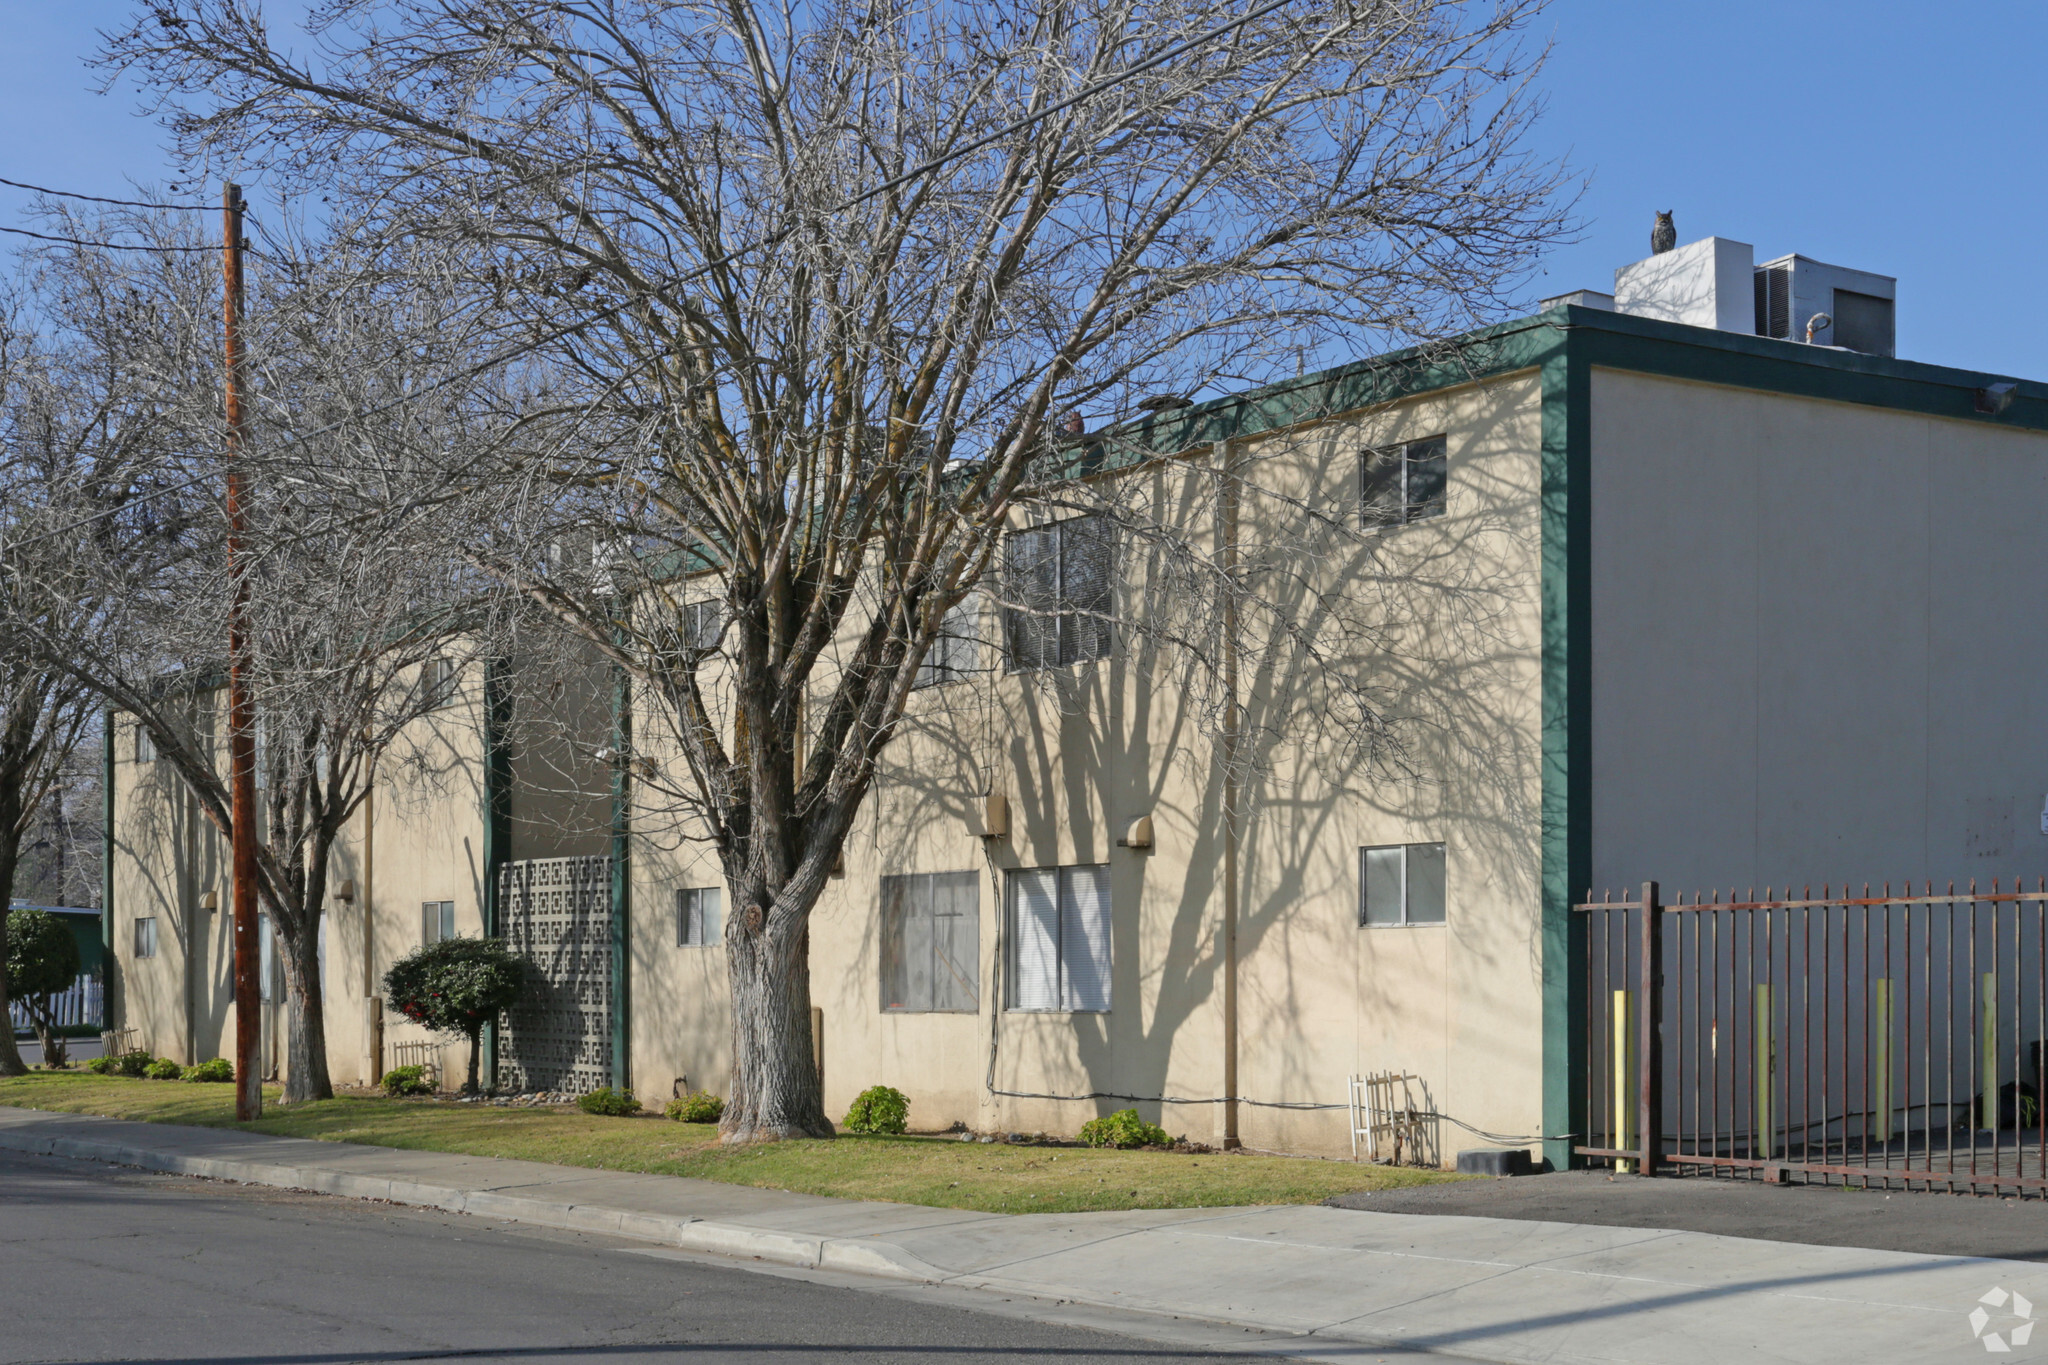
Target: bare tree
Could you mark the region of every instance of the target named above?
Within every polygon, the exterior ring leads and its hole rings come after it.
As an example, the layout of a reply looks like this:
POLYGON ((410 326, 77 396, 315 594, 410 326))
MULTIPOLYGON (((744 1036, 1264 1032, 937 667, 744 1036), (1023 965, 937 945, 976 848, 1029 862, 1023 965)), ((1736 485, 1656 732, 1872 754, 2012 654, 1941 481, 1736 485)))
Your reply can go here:
MULTIPOLYGON (((439 357, 468 352, 430 300, 441 292, 431 257, 391 268, 375 238, 339 223, 312 238, 286 231, 283 211, 257 274, 247 326, 253 381, 245 553, 250 586, 248 675, 258 723, 258 893, 280 942, 288 1020, 286 1102, 330 1097, 318 950, 333 849, 385 763, 434 762, 436 722, 464 703, 459 681, 488 633, 489 582, 468 574, 418 517, 361 518, 336 509, 327 472, 346 467, 353 480, 402 477, 410 451, 449 444, 441 422, 459 417, 465 391, 444 385, 441 406, 408 404, 383 426, 335 429, 331 415, 377 407, 393 393, 438 377, 439 357)), ((145 499, 161 517, 167 501, 180 508, 155 542, 110 530, 66 549, 62 573, 46 571, 37 583, 42 597, 65 606, 18 630, 44 665, 131 716, 221 840, 233 839, 225 706, 213 705, 226 673, 227 618, 233 587, 226 561, 217 338, 218 281, 90 246, 60 253, 66 278, 90 281, 111 297, 140 298, 177 322, 109 340, 102 362, 137 383, 175 373, 190 380, 169 397, 188 443, 152 447, 156 480, 174 496, 145 499)), ((98 241, 122 225, 95 219, 71 233, 98 241)), ((193 229, 168 227, 168 234, 189 243, 193 229)))
MULTIPOLYGON (((75 277, 43 254, 21 259, 0 312, 0 589, 0 951, 25 835, 61 795, 57 786, 90 725, 89 692, 80 678, 41 647, 52 637, 90 630, 107 605, 96 586, 79 572, 81 551, 96 544, 148 544, 158 536, 166 509, 146 506, 159 485, 158 441, 176 437, 168 412, 183 402, 175 381, 165 388, 115 359, 158 321, 152 305, 103 277, 75 277)), ((18 1074, 23 1068, 9 1029, 0 1036, 0 1074, 18 1074)))
MULTIPOLYGON (((1494 313, 1541 246, 1561 231, 1557 172, 1523 150, 1535 56, 1519 40, 1541 0, 1366 0, 1243 7, 1214 0, 1036 0, 1023 6, 910 0, 796 9, 701 2, 402 0, 328 10, 309 56, 278 49, 254 9, 234 0, 164 0, 109 37, 105 61, 161 89, 186 152, 259 158, 282 182, 347 191, 421 233, 473 247, 485 261, 471 284, 501 309, 505 340, 541 347, 549 373, 520 458, 480 484, 468 460, 450 466, 473 556, 631 673, 682 751, 687 777, 672 794, 715 843, 736 912, 725 929, 735 1034, 728 1141, 827 1134, 808 1033, 809 918, 949 613, 991 573, 1016 509, 1035 498, 1096 500, 1075 477, 1100 466, 1085 420, 1297 372, 1333 347, 1431 340, 1494 313), (692 567, 715 583, 716 628, 704 614, 692 567)), ((1241 579, 1163 521, 1154 527, 1230 593, 1241 579)), ((1002 590, 1024 618, 1059 616, 1027 591, 1002 590)), ((1183 634, 1206 658, 1221 658, 1207 625, 1183 634)))

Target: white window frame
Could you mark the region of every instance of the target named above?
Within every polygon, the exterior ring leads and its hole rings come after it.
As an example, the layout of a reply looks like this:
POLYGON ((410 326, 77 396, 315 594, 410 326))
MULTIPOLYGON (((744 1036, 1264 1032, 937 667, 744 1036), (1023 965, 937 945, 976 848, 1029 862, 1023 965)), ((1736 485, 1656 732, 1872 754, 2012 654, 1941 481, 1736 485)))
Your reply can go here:
POLYGON ((1004 542, 1003 591, 1013 605, 1026 596, 1017 560, 1018 549, 1028 537, 1050 536, 1053 589, 1048 605, 1031 611, 1020 605, 1006 606, 1003 615, 1003 648, 1009 672, 1022 672, 1067 667, 1109 657, 1114 649, 1114 632, 1111 619, 1116 602, 1116 547, 1113 522, 1103 513, 1089 513, 1008 532, 1004 542), (1099 605, 1084 604, 1069 584, 1068 540, 1085 528, 1088 535, 1101 537, 1105 546, 1105 590, 1099 605), (1027 621, 1054 633, 1049 658, 1041 643, 1037 656, 1026 658, 1018 647, 1020 631, 1027 621), (1086 640, 1080 639, 1084 625, 1089 628, 1086 640))
POLYGON ((1446 845, 1441 841, 1424 841, 1415 843, 1362 846, 1359 850, 1358 874, 1359 882, 1357 913, 1359 927, 1369 929, 1388 929, 1442 927, 1448 922, 1448 862, 1446 845), (1399 852, 1399 890, 1400 918, 1371 920, 1370 892, 1373 878, 1370 868, 1371 855, 1399 852), (1433 857, 1441 880, 1436 890, 1436 918, 1414 918, 1416 884, 1410 879, 1410 867, 1417 850, 1425 850, 1424 858, 1433 857))
POLYGON ((1440 434, 1367 449, 1361 455, 1359 470, 1359 503, 1364 530, 1379 530, 1443 516, 1448 508, 1448 439, 1440 434), (1416 467, 1433 457, 1442 460, 1443 482, 1435 495, 1418 500, 1411 485, 1416 467), (1375 463, 1398 460, 1394 482, 1399 494, 1399 505, 1374 503, 1375 463))
POLYGON ((422 662, 419 678, 420 710, 427 711, 442 709, 454 702, 459 687, 460 673, 454 661, 446 656, 436 655, 422 662))
POLYGON ((966 680, 979 669, 980 637, 980 616, 979 603, 975 595, 970 594, 947 611, 941 621, 939 631, 919 666, 914 686, 919 689, 966 680))
POLYGON ((713 947, 721 941, 722 914, 721 889, 717 887, 679 888, 675 892, 676 938, 678 947, 713 947), (690 937, 693 923, 697 937, 690 937))
POLYGON ((148 726, 138 718, 134 724, 134 761, 139 764, 148 764, 158 761, 159 754, 148 726))
POLYGON ((454 904, 452 900, 422 902, 422 946, 459 937, 454 926, 455 921, 454 904))
POLYGON ((699 657, 715 653, 718 649, 727 625, 726 604, 722 598, 705 598, 683 604, 681 611, 681 634, 684 647, 699 657))
POLYGON ((880 877, 878 916, 878 1000, 882 1014, 979 1014, 980 874, 970 869, 962 871, 891 875, 880 877), (892 995, 910 997, 909 989, 892 990, 892 985, 907 985, 912 979, 907 958, 919 948, 930 955, 926 979, 932 990, 927 1000, 891 999, 892 995), (946 879, 948 890, 957 891, 963 884, 969 893, 967 906, 941 915, 936 907, 941 878, 946 879), (964 950, 948 956, 941 946, 937 923, 944 918, 955 928, 964 928, 964 950), (965 993, 966 1003, 939 1004, 938 986, 942 971, 965 993), (903 982, 891 983, 891 947, 904 957, 903 982), (920 919, 931 922, 931 928, 919 936, 910 927, 920 919), (892 904, 898 914, 896 924, 891 924, 892 904), (921 908, 912 899, 921 892, 923 897, 921 908))
POLYGON ((157 957, 158 945, 157 920, 155 916, 141 916, 134 919, 134 957, 138 960, 157 957))
POLYGON ((1111 870, 1107 863, 1011 870, 1007 877, 1005 913, 1008 933, 1006 1011, 1021 1013, 1110 1013, 1112 1006, 1114 909, 1111 870), (1051 930, 1047 935, 1043 913, 1028 914, 1024 902, 1033 882, 1049 876, 1053 879, 1051 930), (1086 939, 1086 907, 1076 893, 1085 881, 1100 915, 1098 953, 1086 939), (1051 954, 1051 991, 1029 979, 1043 974, 1047 952, 1051 954))

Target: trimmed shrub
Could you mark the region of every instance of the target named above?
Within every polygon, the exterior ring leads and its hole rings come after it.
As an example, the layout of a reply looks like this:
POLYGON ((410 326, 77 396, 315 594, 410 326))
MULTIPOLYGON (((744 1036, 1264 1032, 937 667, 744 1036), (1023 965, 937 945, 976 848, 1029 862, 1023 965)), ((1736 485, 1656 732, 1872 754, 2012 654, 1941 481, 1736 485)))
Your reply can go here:
POLYGON ((434 1088, 425 1078, 426 1068, 420 1064, 395 1067, 384 1074, 381 1084, 386 1094, 395 1097, 432 1094, 434 1088))
POLYGON ((578 1097, 576 1102, 579 1109, 589 1114, 607 1116, 630 1116, 640 1113, 642 1106, 630 1090, 602 1087, 578 1097))
POLYGON ((439 1033, 464 1036, 470 1043, 465 1094, 478 1090, 479 1035, 484 1024, 492 1021, 519 1000, 530 975, 528 964, 496 939, 453 938, 426 945, 394 963, 383 980, 388 1005, 413 1021, 439 1033))
POLYGON ((844 1125, 851 1132, 869 1134, 900 1134, 906 1131, 909 1099, 901 1092, 884 1084, 868 1088, 856 1097, 845 1118, 844 1125))
POLYGON ((149 1052, 140 1049, 136 1049, 125 1053, 114 1059, 114 1070, 120 1075, 139 1078, 145 1075, 147 1069, 155 1060, 149 1052))
POLYGON ((110 1056, 102 1056, 88 1060, 85 1064, 87 1070, 97 1075, 106 1075, 114 1073, 118 1066, 118 1059, 110 1056))
POLYGON ((1088 1121, 1079 1130, 1079 1140, 1089 1146, 1127 1149, 1151 1146, 1171 1146, 1171 1139, 1163 1129, 1142 1119, 1135 1109, 1126 1109, 1088 1121))
POLYGON ((182 1077, 185 1068, 169 1058, 160 1058, 152 1061, 144 1068, 143 1073, 146 1078, 157 1080, 176 1080, 182 1077))
POLYGON ((217 1057, 208 1061, 197 1064, 185 1070, 182 1079, 189 1082, 220 1083, 234 1081, 234 1068, 232 1062, 224 1058, 217 1057))
POLYGON ((19 1003, 40 1043, 45 1067, 62 1068, 66 1061, 66 1044, 54 1021, 54 998, 71 987, 82 969, 77 943, 70 926, 59 917, 42 910, 22 908, 7 912, 4 959, 0 960, 9 999, 19 1003))
POLYGON ((716 1123, 722 1116, 725 1102, 722 1097, 702 1091, 691 1091, 681 1096, 673 1099, 665 1106, 664 1113, 670 1120, 686 1123, 716 1123))

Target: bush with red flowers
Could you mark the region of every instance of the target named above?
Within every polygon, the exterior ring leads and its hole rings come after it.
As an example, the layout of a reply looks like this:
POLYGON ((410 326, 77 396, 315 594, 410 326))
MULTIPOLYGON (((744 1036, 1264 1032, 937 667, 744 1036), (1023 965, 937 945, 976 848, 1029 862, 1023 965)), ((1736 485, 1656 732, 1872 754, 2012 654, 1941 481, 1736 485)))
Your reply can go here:
POLYGON ((465 1094, 478 1090, 478 1042, 481 1028, 519 1000, 529 977, 528 964, 496 939, 454 938, 423 946, 394 964, 384 977, 387 1005, 430 1030, 468 1037, 470 1048, 465 1094))

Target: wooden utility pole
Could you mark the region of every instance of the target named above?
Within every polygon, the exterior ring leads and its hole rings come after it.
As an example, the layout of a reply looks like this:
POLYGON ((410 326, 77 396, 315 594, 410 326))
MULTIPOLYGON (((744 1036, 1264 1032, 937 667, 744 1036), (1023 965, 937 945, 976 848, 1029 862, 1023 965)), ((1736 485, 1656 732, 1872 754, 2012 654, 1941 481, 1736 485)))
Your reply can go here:
POLYGON ((239 331, 243 286, 242 243, 243 201, 237 184, 224 185, 224 275, 227 556, 232 592, 229 625, 229 743, 232 835, 232 889, 234 988, 236 1008, 236 1118, 245 1122, 259 1118, 262 1104, 260 1050, 260 955, 255 840, 255 716, 248 690, 247 567, 243 559, 246 484, 240 395, 242 358, 239 331))

